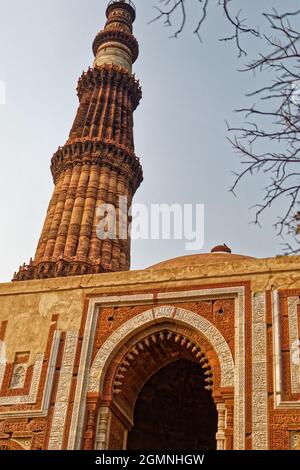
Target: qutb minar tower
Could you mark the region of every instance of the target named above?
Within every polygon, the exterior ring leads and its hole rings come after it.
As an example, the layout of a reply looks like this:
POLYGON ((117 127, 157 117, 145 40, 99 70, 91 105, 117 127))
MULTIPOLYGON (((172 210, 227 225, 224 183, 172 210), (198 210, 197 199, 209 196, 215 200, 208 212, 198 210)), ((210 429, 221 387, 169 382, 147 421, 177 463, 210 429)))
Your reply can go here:
MULTIPOLYGON (((53 155, 51 167, 55 186, 34 259, 15 274, 14 280, 23 282, 0 283, 0 455, 3 450, 97 450, 95 464, 126 466, 103 452, 107 450, 151 451, 151 463, 163 464, 162 457, 180 458, 165 463, 192 463, 189 459, 182 462, 185 452, 215 450, 300 450, 300 256, 257 259, 247 255, 233 253, 227 245, 218 245, 208 253, 191 254, 163 261, 144 270, 130 271, 130 208, 133 197, 143 178, 141 165, 134 152, 133 129, 133 114, 141 98, 141 90, 132 73, 132 65, 138 57, 138 43, 131 32, 136 10, 130 0, 114 1, 108 3, 106 28, 96 35, 93 47, 95 58, 93 66, 80 78, 78 86, 79 108, 67 142, 53 155)), ((146 463, 138 452, 137 463, 146 463)))
MULTIPOLYGON (((132 26, 135 19, 135 8, 130 0, 111 0, 106 11, 107 20, 104 30, 98 33, 92 46, 95 57, 93 66, 79 78, 77 90, 80 103, 76 117, 66 144, 55 153, 50 164, 55 186, 35 255, 28 265, 24 264, 14 276, 15 281, 128 270, 130 266, 130 237, 120 237, 101 239, 97 232, 99 221, 98 206, 108 204, 114 206, 116 211, 117 225, 122 223, 119 204, 120 198, 125 197, 130 208, 132 199, 143 178, 141 165, 134 152, 133 123, 133 114, 141 98, 141 89, 132 72, 132 65, 138 57, 139 49, 137 41, 132 33, 132 26)), ((129 225, 128 211, 126 216, 129 225)))

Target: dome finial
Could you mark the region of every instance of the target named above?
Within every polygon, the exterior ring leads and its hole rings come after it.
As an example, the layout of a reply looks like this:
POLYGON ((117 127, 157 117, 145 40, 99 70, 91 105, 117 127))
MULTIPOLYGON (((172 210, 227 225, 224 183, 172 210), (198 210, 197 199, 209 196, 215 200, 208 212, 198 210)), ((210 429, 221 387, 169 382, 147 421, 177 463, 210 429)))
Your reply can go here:
POLYGON ((232 251, 225 243, 222 245, 218 245, 213 248, 212 247, 211 253, 227 253, 231 254, 232 252, 232 251))

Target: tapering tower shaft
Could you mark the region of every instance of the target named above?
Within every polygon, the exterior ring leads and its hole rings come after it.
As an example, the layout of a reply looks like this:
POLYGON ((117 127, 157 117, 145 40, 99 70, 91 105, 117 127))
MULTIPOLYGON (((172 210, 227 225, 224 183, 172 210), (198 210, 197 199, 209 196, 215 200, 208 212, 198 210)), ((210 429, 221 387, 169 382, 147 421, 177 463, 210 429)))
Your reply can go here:
POLYGON ((129 226, 130 220, 128 212, 124 213, 125 203, 130 207, 133 197, 143 178, 141 165, 134 152, 133 123, 133 114, 141 98, 141 89, 132 72, 132 65, 138 57, 138 44, 132 33, 132 26, 135 19, 135 8, 130 0, 114 0, 109 3, 107 10, 107 20, 104 30, 97 34, 93 46, 95 58, 93 66, 80 77, 77 89, 79 100, 79 107, 66 144, 55 153, 50 164, 55 186, 34 259, 27 265, 23 265, 13 280, 22 280, 127 270, 130 266, 130 237, 124 236, 126 231, 122 226, 122 237, 120 237, 121 225, 129 226), (108 214, 99 210, 105 206, 114 208, 116 219, 114 236, 110 233, 105 237, 99 235, 99 225, 108 214))

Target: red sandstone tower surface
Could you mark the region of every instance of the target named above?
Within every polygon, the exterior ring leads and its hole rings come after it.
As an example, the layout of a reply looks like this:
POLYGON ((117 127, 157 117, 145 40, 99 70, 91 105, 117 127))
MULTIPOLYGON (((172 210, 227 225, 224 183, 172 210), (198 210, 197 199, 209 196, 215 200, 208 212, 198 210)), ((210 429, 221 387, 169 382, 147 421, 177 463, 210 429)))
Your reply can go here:
MULTIPOLYGON (((104 30, 97 34, 93 44, 95 59, 93 66, 79 80, 77 90, 80 103, 76 117, 66 144, 55 153, 50 164, 55 186, 35 255, 28 266, 24 264, 14 276, 15 281, 128 270, 130 266, 130 238, 118 237, 106 240, 99 238, 97 230, 99 222, 99 205, 110 204, 115 208, 117 216, 117 226, 121 217, 119 204, 120 196, 127 198, 129 208, 133 197, 143 178, 141 165, 134 152, 133 125, 133 114, 141 98, 141 89, 132 72, 132 64, 136 61, 139 51, 138 44, 132 33, 132 26, 135 19, 135 8, 130 0, 112 0, 106 10, 107 20, 104 30)), ((128 213, 124 216, 129 223, 128 213)))

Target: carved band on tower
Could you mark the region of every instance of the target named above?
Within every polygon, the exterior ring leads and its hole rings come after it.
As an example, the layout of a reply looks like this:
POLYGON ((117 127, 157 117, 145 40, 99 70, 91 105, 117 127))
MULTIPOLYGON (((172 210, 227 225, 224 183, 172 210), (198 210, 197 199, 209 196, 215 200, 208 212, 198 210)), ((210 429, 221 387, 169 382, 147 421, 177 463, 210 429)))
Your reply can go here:
POLYGON ((141 98, 141 89, 132 72, 132 65, 138 57, 139 50, 137 41, 132 33, 132 26, 136 16, 134 6, 130 0, 112 0, 106 10, 107 21, 104 30, 98 33, 93 44, 93 50, 95 57, 93 67, 80 77, 77 89, 80 104, 68 140, 53 156, 51 166, 55 187, 48 209, 45 221, 34 259, 28 265, 24 264, 14 276, 15 281, 128 270, 130 266, 130 237, 119 237, 121 221, 130 223, 128 211, 121 213, 120 198, 127 198, 127 207, 131 206, 133 196, 143 179, 141 163, 134 153, 133 122, 133 114, 141 98), (99 237, 98 229, 100 217, 99 206, 103 207, 107 204, 114 206, 116 214, 116 237, 107 238, 99 237))

